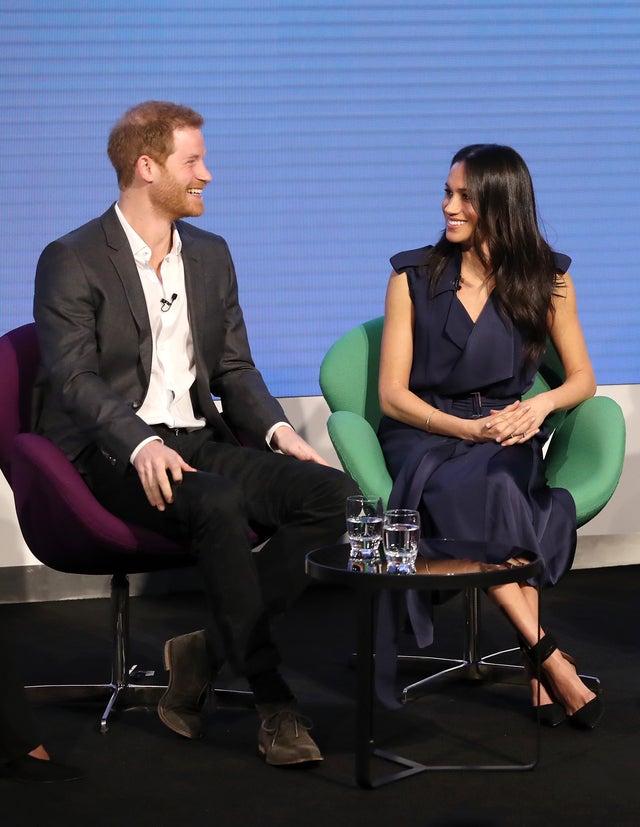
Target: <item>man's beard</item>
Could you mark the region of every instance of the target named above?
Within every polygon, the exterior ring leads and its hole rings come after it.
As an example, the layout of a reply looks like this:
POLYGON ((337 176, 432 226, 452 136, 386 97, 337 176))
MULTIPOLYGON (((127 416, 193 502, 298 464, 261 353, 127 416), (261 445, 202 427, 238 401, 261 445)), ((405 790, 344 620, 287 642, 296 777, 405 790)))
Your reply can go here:
POLYGON ((152 190, 152 202, 155 208, 168 216, 172 221, 185 217, 196 217, 202 215, 204 211, 204 204, 202 200, 189 195, 185 187, 177 182, 165 169, 162 179, 152 190))

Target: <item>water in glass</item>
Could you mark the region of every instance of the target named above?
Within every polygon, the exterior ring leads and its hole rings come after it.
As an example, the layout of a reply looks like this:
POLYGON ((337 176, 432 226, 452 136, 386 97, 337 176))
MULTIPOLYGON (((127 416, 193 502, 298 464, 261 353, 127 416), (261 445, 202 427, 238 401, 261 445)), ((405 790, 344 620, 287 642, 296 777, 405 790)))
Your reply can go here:
POLYGON ((347 529, 350 545, 350 560, 378 561, 380 557, 380 549, 382 538, 383 508, 381 497, 368 497, 360 494, 347 497, 346 512, 347 529))
POLYGON ((350 546, 350 558, 357 560, 375 560, 379 558, 382 535, 383 519, 381 515, 347 517, 347 529, 350 546))
POLYGON ((395 516, 388 515, 385 520, 383 542, 385 559, 387 564, 387 573, 414 574, 420 534, 420 528, 419 524, 402 519, 401 515, 395 516))

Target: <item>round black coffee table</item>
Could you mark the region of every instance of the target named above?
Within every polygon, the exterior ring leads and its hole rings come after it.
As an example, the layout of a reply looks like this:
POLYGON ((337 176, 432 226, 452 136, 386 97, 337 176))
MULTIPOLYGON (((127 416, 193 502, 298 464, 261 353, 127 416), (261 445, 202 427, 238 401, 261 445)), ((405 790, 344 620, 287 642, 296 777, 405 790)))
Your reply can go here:
MULTIPOLYGON (((310 552, 306 559, 306 571, 313 579, 329 584, 347 586, 353 591, 357 606, 357 643, 355 772, 358 785, 365 788, 374 788, 428 770, 458 770, 463 769, 496 770, 532 769, 538 761, 539 741, 532 762, 503 765, 443 765, 430 766, 375 748, 373 717, 374 705, 374 635, 376 600, 384 590, 403 591, 464 591, 468 601, 477 602, 478 591, 493 586, 510 583, 522 583, 536 578, 541 564, 531 552, 517 547, 447 539, 428 540, 428 560, 418 557, 415 575, 387 573, 385 563, 350 562, 348 544, 323 547, 310 552), (371 759, 373 755, 403 767, 400 771, 375 779, 371 778, 371 759), (484 563, 488 559, 496 562, 484 563)), ((489 670, 496 666, 476 658, 472 652, 453 669, 473 670, 475 677, 482 677, 483 668, 489 670)), ((500 664, 507 669, 516 668, 500 664)))

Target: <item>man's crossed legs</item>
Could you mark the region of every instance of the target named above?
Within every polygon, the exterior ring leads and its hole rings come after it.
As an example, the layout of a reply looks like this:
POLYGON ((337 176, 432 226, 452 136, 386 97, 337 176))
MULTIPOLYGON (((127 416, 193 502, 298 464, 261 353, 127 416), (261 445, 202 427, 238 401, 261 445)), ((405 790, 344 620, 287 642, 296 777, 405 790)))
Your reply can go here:
POLYGON ((166 443, 199 471, 184 474, 183 482, 173 485, 174 500, 162 513, 149 505, 133 467, 123 476, 114 470, 97 449, 83 458, 83 469, 97 498, 113 513, 176 539, 187 539, 198 563, 211 612, 206 629, 166 641, 165 665, 170 671, 170 684, 157 709, 163 722, 174 731, 190 739, 203 737, 206 705, 215 676, 225 661, 250 682, 260 719, 259 750, 270 764, 288 764, 321 760, 321 756, 296 705, 295 698, 279 671, 280 657, 271 636, 270 619, 300 594, 305 585, 304 558, 308 550, 337 541, 345 531, 344 504, 346 496, 357 491, 354 481, 338 470, 266 451, 215 442, 207 428, 190 434, 162 435, 166 443), (250 527, 270 538, 258 553, 251 550, 250 527))

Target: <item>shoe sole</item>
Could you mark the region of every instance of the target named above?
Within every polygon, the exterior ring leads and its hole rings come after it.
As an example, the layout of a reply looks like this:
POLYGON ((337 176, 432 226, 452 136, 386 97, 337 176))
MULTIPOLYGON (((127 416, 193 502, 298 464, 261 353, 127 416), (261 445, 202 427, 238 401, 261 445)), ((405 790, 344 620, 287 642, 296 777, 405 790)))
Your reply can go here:
POLYGON ((264 758, 266 763, 270 766, 293 766, 301 764, 316 764, 324 760, 323 756, 319 756, 318 758, 299 758, 294 760, 288 761, 277 762, 269 760, 267 756, 266 751, 260 744, 258 747, 259 754, 264 758))
POLYGON ((190 740, 201 740, 204 736, 204 732, 197 735, 192 734, 190 731, 182 728, 169 718, 167 716, 162 707, 162 703, 166 695, 166 692, 160 700, 157 709, 158 715, 163 724, 169 729, 175 733, 190 740))

